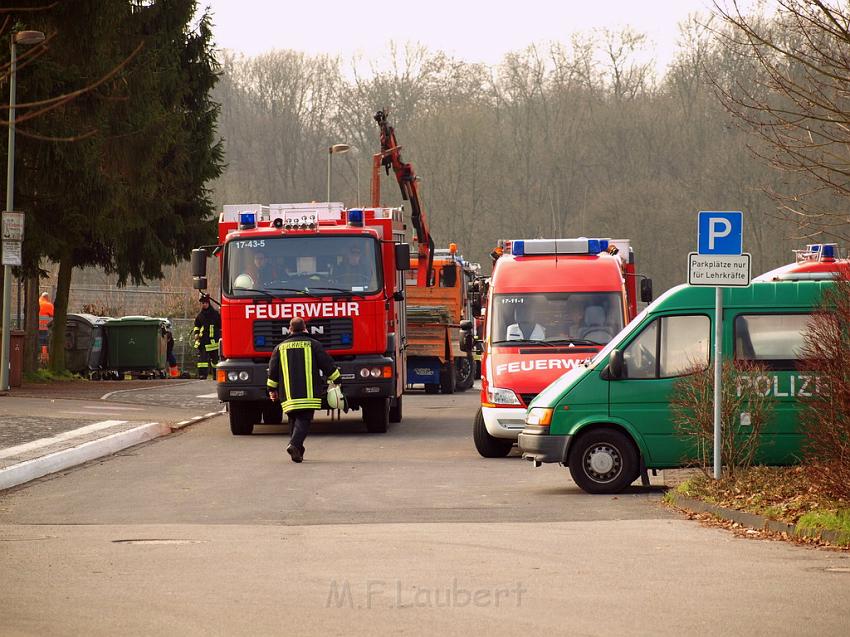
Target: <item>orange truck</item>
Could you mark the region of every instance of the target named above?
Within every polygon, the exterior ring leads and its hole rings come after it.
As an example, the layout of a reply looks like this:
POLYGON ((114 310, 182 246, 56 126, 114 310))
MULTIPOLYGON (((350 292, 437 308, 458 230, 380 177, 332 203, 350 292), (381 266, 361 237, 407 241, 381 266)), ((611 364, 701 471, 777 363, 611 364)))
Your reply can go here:
POLYGON ((465 260, 459 255, 455 243, 448 248, 435 250, 433 261, 433 286, 421 287, 415 279, 406 280, 407 370, 407 385, 423 384, 426 392, 450 394, 456 391, 464 391, 472 387, 475 377, 472 341, 472 302, 470 287, 479 267, 465 260))

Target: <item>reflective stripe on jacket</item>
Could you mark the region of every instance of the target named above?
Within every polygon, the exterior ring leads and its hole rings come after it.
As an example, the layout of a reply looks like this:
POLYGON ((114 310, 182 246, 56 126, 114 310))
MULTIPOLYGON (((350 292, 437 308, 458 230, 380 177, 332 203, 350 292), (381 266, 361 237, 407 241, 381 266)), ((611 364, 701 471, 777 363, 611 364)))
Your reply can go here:
POLYGON ((336 381, 340 376, 340 371, 319 342, 302 333, 292 335, 277 345, 270 360, 267 385, 271 389, 278 390, 283 412, 301 409, 319 409, 325 389, 322 374, 327 381, 336 381))
POLYGON ((209 306, 207 309, 200 311, 196 317, 192 333, 195 340, 197 341, 209 351, 211 350, 205 346, 209 345, 215 345, 210 349, 216 349, 220 338, 220 331, 221 321, 219 312, 209 306))
POLYGON ((48 301, 39 300, 39 325, 38 329, 41 331, 47 331, 49 328, 49 323, 53 320, 54 314, 54 307, 52 303, 48 301))

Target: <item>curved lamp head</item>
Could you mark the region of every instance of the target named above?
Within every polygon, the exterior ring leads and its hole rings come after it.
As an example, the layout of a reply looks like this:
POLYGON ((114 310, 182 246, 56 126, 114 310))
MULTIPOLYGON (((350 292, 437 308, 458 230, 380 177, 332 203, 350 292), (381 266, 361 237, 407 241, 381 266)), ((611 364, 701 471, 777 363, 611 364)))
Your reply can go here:
POLYGON ((328 149, 329 154, 341 154, 349 151, 351 148, 350 144, 339 143, 331 146, 328 149))
POLYGON ((13 40, 15 44, 28 45, 34 45, 44 41, 45 37, 43 32, 32 30, 27 30, 25 31, 21 31, 14 33, 13 40))

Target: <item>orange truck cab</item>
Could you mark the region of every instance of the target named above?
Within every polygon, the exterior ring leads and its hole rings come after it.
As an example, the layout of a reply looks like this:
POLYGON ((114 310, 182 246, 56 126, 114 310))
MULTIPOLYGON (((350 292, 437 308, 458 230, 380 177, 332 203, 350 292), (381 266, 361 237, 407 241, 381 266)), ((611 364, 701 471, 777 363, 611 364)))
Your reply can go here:
MULTIPOLYGON (((490 282, 486 308, 482 364, 481 405, 474 422, 473 437, 478 452, 485 457, 503 457, 510 452, 525 424, 526 408, 536 395, 557 378, 596 354, 637 314, 636 274, 633 251, 628 240, 575 238, 558 239, 517 240, 504 242, 502 255, 496 260, 490 282)), ((651 301, 651 281, 645 279, 640 287, 642 302, 651 301)))
POLYGON ((456 391, 464 391, 472 387, 475 379, 475 363, 472 350, 472 310, 471 285, 477 273, 477 264, 472 264, 459 255, 455 244, 450 244, 450 248, 435 250, 433 260, 433 285, 427 287, 419 286, 415 276, 418 260, 414 258, 406 281, 407 353, 407 385, 423 384, 426 392, 450 394, 456 391))

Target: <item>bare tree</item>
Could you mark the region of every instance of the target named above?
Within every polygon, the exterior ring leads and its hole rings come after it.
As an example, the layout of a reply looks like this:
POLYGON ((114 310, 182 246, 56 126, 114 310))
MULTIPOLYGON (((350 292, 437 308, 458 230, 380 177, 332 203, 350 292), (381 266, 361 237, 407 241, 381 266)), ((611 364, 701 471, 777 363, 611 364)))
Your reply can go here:
POLYGON ((729 6, 718 5, 717 12, 729 29, 716 31, 722 43, 748 69, 716 84, 719 94, 730 111, 760 138, 762 144, 753 147, 756 154, 787 175, 801 179, 787 185, 780 182, 768 188, 769 193, 779 204, 782 211, 800 227, 802 236, 850 239, 850 214, 846 203, 850 193, 850 103, 848 96, 850 81, 850 11, 844 3, 815 0, 776 0, 779 10, 774 19, 743 15, 736 0, 729 6))

